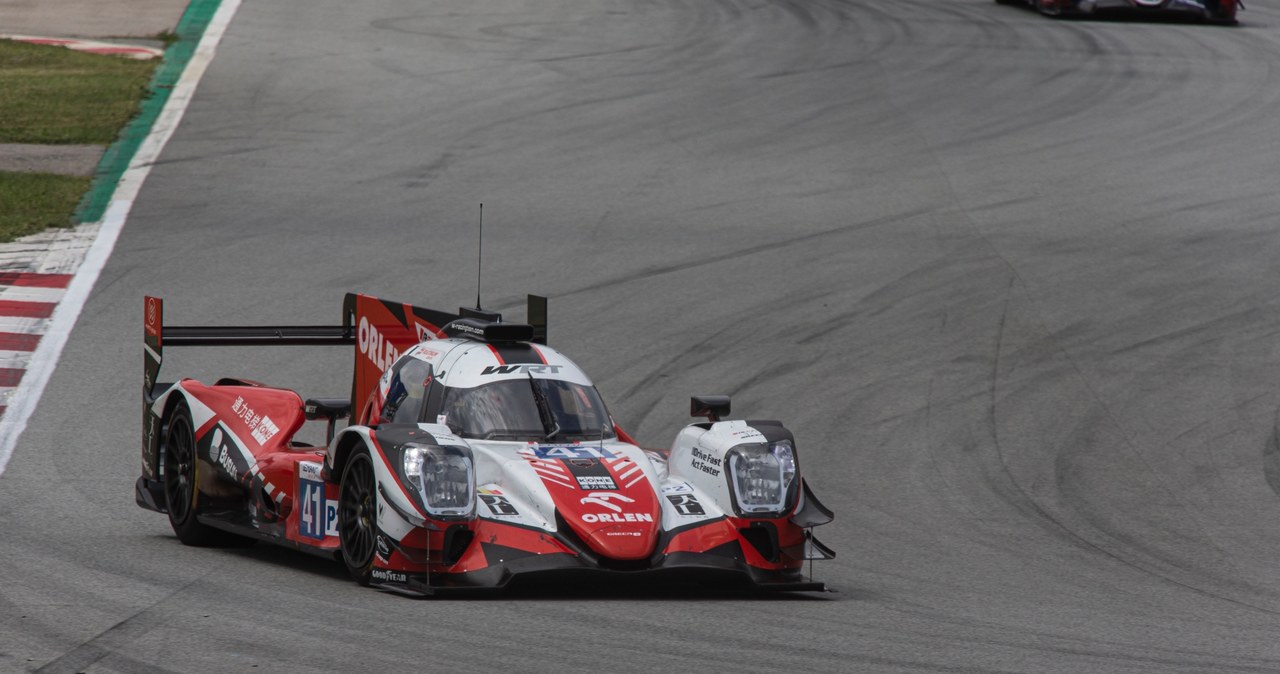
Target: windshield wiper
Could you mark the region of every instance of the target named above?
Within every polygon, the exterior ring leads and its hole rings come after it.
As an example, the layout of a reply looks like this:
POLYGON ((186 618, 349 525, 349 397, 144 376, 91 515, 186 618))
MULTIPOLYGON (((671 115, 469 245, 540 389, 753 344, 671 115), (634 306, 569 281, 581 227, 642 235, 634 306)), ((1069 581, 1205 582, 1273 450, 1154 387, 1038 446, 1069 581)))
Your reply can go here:
POLYGON ((551 409, 549 400, 538 384, 531 371, 528 375, 542 425, 548 433, 541 439, 545 442, 552 440, 556 435, 560 433, 561 428, 551 409))

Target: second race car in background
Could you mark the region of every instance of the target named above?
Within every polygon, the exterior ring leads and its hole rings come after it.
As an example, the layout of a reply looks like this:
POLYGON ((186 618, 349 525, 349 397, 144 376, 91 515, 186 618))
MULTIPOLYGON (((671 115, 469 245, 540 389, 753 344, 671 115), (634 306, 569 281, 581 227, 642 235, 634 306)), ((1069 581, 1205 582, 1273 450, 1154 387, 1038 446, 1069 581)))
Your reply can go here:
POLYGON ((1105 13, 1122 14, 1126 16, 1182 16, 1203 19, 1214 23, 1235 24, 1237 10, 1243 7, 1239 0, 995 0, 999 4, 1027 4, 1043 14, 1051 16, 1078 16, 1105 13))
POLYGON ((342 326, 268 327, 165 327, 161 299, 146 297, 142 475, 135 486, 139 505, 165 514, 182 543, 201 545, 261 540, 340 560, 358 582, 413 595, 501 589, 515 579, 555 575, 611 577, 664 576, 731 581, 769 590, 823 590, 825 585, 803 576, 805 561, 835 556, 812 536, 812 528, 833 519, 803 479, 795 436, 777 421, 722 419, 731 409, 727 396, 694 396, 691 412, 708 420, 684 427, 668 450, 644 450, 614 422, 592 382, 572 361, 546 344, 546 299, 530 296, 530 324, 505 323, 497 313, 465 309, 453 314, 351 293, 344 302, 342 326), (156 383, 166 347, 280 345, 353 345, 355 364, 349 399, 304 399, 295 392, 245 379, 156 383), (298 441, 296 433, 308 418, 327 422, 327 444, 315 447, 298 441), (353 423, 338 431, 337 422, 349 416, 353 423))

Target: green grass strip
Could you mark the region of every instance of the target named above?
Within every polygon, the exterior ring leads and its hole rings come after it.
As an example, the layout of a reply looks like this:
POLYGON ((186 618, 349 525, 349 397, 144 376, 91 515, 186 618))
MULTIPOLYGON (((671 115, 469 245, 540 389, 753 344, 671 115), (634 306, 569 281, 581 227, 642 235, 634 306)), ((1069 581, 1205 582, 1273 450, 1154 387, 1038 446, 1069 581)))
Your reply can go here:
POLYGON ((93 222, 101 220, 119 181, 165 105, 192 56, 209 23, 219 7, 221 0, 192 0, 180 20, 174 32, 174 39, 166 49, 163 63, 157 68, 149 86, 151 95, 143 101, 140 112, 122 131, 118 140, 109 147, 100 161, 92 187, 81 203, 75 218, 80 222, 93 222))
POLYGON ((79 199, 89 187, 92 178, 86 177, 24 172, 0 172, 0 241, 9 241, 53 227, 66 227, 70 221, 79 199))
POLYGON ((149 62, 80 52, 61 47, 0 40, 0 138, 0 143, 93 144, 105 145, 113 141, 121 128, 136 112, 138 99, 144 95, 155 65, 149 62))

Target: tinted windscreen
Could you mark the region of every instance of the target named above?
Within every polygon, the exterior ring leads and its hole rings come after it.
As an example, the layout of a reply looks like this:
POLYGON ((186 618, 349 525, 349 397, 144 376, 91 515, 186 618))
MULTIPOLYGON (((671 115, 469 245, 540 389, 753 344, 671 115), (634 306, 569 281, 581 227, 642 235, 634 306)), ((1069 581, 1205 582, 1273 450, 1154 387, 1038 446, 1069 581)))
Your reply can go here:
POLYGON ((595 389, 558 380, 540 379, 512 379, 467 389, 451 388, 446 391, 441 413, 452 431, 466 438, 539 441, 544 440, 566 441, 610 438, 614 435, 601 399, 595 389), (533 387, 538 387, 546 401, 552 423, 544 423, 533 387), (560 428, 553 437, 548 437, 557 424, 560 428))

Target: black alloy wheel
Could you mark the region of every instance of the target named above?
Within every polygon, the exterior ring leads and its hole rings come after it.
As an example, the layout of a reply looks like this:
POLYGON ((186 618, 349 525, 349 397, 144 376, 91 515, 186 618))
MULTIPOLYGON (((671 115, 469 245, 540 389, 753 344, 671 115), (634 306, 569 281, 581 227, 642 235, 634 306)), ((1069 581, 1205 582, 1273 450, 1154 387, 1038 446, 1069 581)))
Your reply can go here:
POLYGON ((170 523, 179 540, 186 545, 205 546, 223 543, 225 536, 219 531, 197 522, 197 482, 198 460, 191 414, 185 403, 179 403, 172 411, 163 440, 162 465, 165 502, 170 523))
POLYGON ((371 458, 367 451, 360 451, 351 457, 343 471, 340 486, 338 526, 343 560, 351 576, 362 585, 369 585, 374 554, 377 531, 377 506, 374 470, 371 458))

